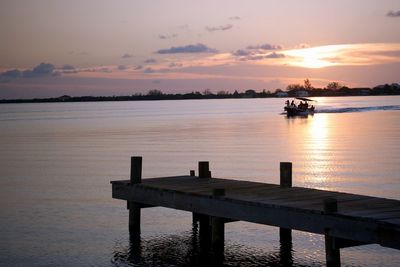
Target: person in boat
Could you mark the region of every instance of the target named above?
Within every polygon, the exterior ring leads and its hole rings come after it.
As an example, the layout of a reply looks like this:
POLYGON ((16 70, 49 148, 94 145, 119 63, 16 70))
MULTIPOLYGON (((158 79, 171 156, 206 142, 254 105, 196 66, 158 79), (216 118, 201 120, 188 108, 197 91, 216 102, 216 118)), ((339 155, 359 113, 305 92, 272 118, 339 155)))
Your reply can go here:
POLYGON ((309 109, 308 108, 308 104, 306 100, 304 106, 305 110, 309 109))
POLYGON ((287 101, 285 103, 288 108, 289 106, 289 102, 290 104, 289 100, 285 100, 287 101))
POLYGON ((298 106, 299 109, 302 110, 304 109, 304 104, 301 100, 298 106))
POLYGON ((292 107, 296 107, 295 102, 294 104, 294 100, 292 100, 291 105, 292 107))

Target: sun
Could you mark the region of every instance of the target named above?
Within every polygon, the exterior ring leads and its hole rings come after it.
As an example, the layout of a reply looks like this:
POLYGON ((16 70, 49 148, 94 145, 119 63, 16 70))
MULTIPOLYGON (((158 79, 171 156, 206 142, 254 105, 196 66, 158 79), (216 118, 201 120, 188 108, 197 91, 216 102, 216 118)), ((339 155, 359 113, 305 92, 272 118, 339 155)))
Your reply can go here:
POLYGON ((288 64, 294 66, 309 68, 322 68, 337 65, 333 59, 338 58, 338 52, 342 46, 338 45, 330 45, 328 46, 313 47, 311 48, 297 49, 284 51, 285 56, 289 59, 288 64))
POLYGON ((305 54, 303 58, 303 61, 301 62, 302 66, 309 68, 321 68, 326 67, 330 65, 329 62, 327 62, 317 57, 319 56, 312 54, 305 54))

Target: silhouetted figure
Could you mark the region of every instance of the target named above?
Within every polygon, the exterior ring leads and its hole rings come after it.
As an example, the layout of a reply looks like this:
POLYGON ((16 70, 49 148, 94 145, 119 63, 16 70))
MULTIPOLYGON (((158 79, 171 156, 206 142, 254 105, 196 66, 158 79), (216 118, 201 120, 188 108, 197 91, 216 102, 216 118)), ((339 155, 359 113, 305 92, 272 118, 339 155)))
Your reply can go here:
POLYGON ((301 100, 298 106, 298 107, 300 110, 304 110, 304 104, 301 100))

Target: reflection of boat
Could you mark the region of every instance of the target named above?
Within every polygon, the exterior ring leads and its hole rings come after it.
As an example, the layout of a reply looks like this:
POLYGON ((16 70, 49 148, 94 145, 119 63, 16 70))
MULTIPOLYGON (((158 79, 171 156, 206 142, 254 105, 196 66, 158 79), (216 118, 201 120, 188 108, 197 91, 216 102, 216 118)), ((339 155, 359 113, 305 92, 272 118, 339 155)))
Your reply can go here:
POLYGON ((287 116, 304 116, 313 115, 315 111, 315 106, 313 105, 309 105, 308 102, 315 102, 317 101, 311 99, 300 97, 296 97, 295 99, 301 101, 297 103, 293 99, 290 103, 288 99, 284 108, 286 112, 287 116))

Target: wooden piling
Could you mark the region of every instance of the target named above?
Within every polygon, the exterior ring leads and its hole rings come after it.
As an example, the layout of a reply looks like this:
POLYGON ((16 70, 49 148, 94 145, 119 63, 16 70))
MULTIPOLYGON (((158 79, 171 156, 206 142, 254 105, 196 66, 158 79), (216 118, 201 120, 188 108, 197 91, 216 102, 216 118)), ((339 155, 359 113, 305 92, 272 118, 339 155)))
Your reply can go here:
POLYGON ((292 163, 290 162, 281 162, 280 165, 280 186, 283 187, 292 187, 292 163))
MULTIPOLYGON (((329 233, 330 229, 325 229, 325 241, 326 261, 327 267, 340 267, 341 263, 340 258, 340 248, 336 241, 337 241, 335 237, 332 237, 329 233)), ((333 198, 328 198, 324 200, 324 213, 327 214, 333 214, 337 212, 338 211, 337 200, 333 198)))
POLYGON ((211 173, 209 169, 209 162, 207 161, 200 161, 198 164, 198 173, 199 173, 198 177, 201 178, 211 178, 211 173))
MULTIPOLYGON (((224 219, 219 217, 211 216, 211 251, 213 263, 214 266, 219 264, 222 263, 224 255, 224 230, 225 232, 224 225, 225 221, 224 219)), ((214 188, 212 193, 213 197, 219 198, 224 196, 225 194, 225 189, 221 188, 214 188)))
POLYGON ((292 266, 293 261, 292 248, 292 230, 288 228, 280 228, 279 234, 280 238, 280 254, 279 261, 280 265, 278 266, 292 266))
POLYGON ((224 248, 224 222, 223 218, 211 216, 211 252, 214 257, 214 258, 219 259, 223 258, 224 248))
POLYGON ((199 231, 200 247, 203 252, 208 251, 210 247, 211 237, 211 232, 210 217, 209 215, 199 214, 198 213, 199 227, 199 231))
MULTIPOLYGON (((292 187, 292 163, 290 162, 280 162, 280 187, 292 187)), ((284 251, 284 254, 291 254, 292 244, 292 229, 288 228, 282 228, 282 226, 279 230, 281 248, 284 250, 290 250, 288 251, 284 251)))
MULTIPOLYGON (((200 245, 204 251, 205 249, 210 247, 211 235, 210 216, 203 214, 198 214, 196 217, 198 218, 200 226, 199 234, 200 238, 200 245)), ((207 161, 202 161, 198 162, 198 177, 201 178, 211 178, 209 167, 209 162, 207 161)))
POLYGON ((131 157, 131 163, 130 176, 130 180, 131 184, 134 184, 141 183, 142 177, 142 157, 140 157, 134 156, 136 157, 131 157))
MULTIPOLYGON (((141 218, 141 206, 140 204, 133 201, 128 201, 129 217, 129 231, 131 235, 136 236, 140 236, 141 228, 140 230, 141 218)), ((130 183, 131 185, 141 183, 142 177, 142 157, 131 157, 130 183)))
MULTIPOLYGON (((198 221, 200 225, 200 230, 199 232, 200 236, 204 236, 199 238, 204 240, 210 239, 209 238, 205 236, 209 236, 209 217, 201 214, 195 213, 192 214, 193 224, 196 224, 198 221)), ((202 161, 198 162, 198 177, 201 178, 209 178, 207 173, 210 173, 209 168, 209 162, 205 161, 202 161)), ((190 170, 190 176, 195 176, 195 170, 190 170)))
POLYGON ((141 220, 141 209, 140 204, 130 201, 129 204, 129 233, 132 235, 138 235, 139 237, 141 230, 140 224, 141 220))

